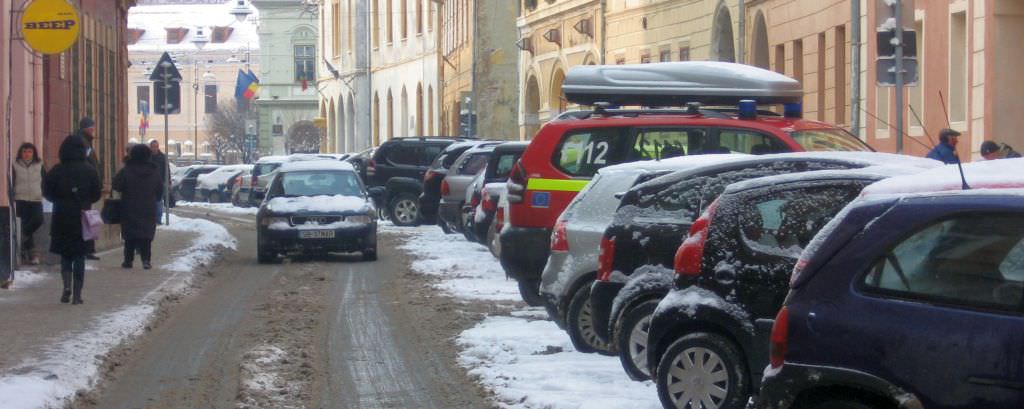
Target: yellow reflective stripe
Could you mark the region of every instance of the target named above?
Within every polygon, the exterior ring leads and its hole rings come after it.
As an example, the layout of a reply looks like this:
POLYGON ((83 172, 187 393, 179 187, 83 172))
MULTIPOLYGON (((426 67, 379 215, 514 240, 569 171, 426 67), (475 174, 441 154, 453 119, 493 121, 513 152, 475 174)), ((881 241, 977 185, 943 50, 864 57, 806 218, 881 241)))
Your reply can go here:
POLYGON ((560 179, 550 179, 532 178, 528 180, 527 187, 528 190, 560 191, 571 192, 580 192, 590 180, 560 179))

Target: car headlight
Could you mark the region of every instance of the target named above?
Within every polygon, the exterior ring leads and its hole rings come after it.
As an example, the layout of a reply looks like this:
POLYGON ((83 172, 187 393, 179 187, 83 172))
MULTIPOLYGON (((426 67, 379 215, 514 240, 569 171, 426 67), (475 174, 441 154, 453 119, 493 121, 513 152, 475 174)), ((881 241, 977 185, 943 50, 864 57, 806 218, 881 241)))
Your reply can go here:
POLYGON ((285 217, 265 217, 264 219, 263 217, 261 224, 264 226, 268 226, 277 223, 283 223, 287 224, 289 220, 285 217))
POLYGON ((347 216, 345 220, 348 222, 366 224, 373 222, 371 216, 367 215, 356 215, 354 216, 347 216))

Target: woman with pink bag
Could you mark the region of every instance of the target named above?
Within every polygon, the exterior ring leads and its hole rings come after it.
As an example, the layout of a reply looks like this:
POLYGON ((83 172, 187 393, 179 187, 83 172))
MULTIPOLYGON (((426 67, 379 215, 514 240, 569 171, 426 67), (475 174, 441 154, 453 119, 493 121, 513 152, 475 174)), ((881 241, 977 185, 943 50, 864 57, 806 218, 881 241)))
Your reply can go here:
POLYGON ((83 237, 83 211, 87 210, 101 198, 101 183, 96 169, 87 160, 87 143, 81 136, 70 135, 62 143, 59 150, 60 163, 47 173, 43 191, 44 197, 53 203, 50 252, 61 255, 61 274, 63 282, 63 289, 60 301, 67 304, 73 295, 73 304, 83 304, 81 296, 84 279, 85 257, 90 248, 83 237))

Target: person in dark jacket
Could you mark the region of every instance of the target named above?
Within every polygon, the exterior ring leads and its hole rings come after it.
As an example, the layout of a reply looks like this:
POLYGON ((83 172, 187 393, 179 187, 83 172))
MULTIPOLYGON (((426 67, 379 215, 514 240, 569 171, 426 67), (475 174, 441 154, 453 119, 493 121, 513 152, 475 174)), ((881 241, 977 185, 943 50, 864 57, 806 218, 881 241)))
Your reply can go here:
MULTIPOLYGON (((90 164, 98 171, 99 167, 98 158, 98 154, 94 148, 95 144, 94 142, 96 133, 96 123, 91 117, 82 117, 79 122, 79 128, 76 134, 85 141, 86 151, 86 161, 90 164)), ((99 260, 99 257, 95 255, 95 241, 87 241, 87 252, 85 257, 90 260, 99 260)))
MULTIPOLYGON (((169 179, 169 174, 168 161, 166 155, 160 151, 160 143, 155 139, 151 139, 149 143, 149 147, 151 154, 151 160, 155 166, 158 172, 158 177, 162 184, 166 185, 169 179)), ((160 223, 163 216, 164 208, 164 197, 159 197, 156 203, 157 223, 160 223)))
POLYGON ((958 137, 962 134, 954 129, 945 128, 940 131, 939 135, 940 143, 933 148, 925 157, 937 160, 947 164, 955 164, 960 162, 955 149, 958 142, 958 137))
POLYGON ((1014 158, 1022 158, 1021 154, 1005 143, 999 143, 992 141, 984 141, 980 148, 980 153, 985 160, 1007 159, 1014 158))
POLYGON ((151 269, 151 244, 154 237, 158 217, 151 206, 162 196, 163 190, 160 171, 151 159, 151 150, 146 146, 141 144, 132 146, 126 165, 114 176, 113 189, 121 193, 121 232, 124 243, 124 260, 121 267, 132 268, 135 252, 139 253, 144 269, 151 269))
POLYGON ((59 147, 60 162, 47 175, 43 188, 43 196, 53 204, 50 251, 61 256, 61 274, 63 282, 63 290, 60 302, 66 303, 73 294, 73 304, 82 304, 81 294, 84 282, 85 257, 90 249, 87 242, 83 240, 82 223, 82 211, 88 209, 101 198, 101 184, 97 170, 87 160, 87 150, 86 141, 78 135, 69 135, 59 147))

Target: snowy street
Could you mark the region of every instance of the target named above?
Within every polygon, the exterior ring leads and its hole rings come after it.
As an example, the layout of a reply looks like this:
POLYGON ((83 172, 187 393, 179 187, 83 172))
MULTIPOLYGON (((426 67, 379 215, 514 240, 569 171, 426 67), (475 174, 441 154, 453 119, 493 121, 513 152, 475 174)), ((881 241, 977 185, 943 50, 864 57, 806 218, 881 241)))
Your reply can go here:
MULTIPOLYGON (((40 347, 19 362, 5 359, 0 380, 3 407, 145 408, 174 407, 388 408, 393 407, 450 408, 454 407, 561 408, 587 407, 614 408, 658 407, 652 384, 628 381, 614 357, 576 353, 564 332, 547 319, 543 309, 527 307, 519 300, 515 281, 507 280, 497 261, 481 246, 441 232, 435 225, 401 229, 385 222, 380 226, 380 261, 364 262, 353 256, 288 260, 278 264, 262 265, 255 263, 255 231, 251 215, 203 206, 179 207, 170 227, 161 229, 168 237, 188 230, 203 231, 185 251, 171 255, 157 274, 169 276, 152 291, 174 302, 155 302, 155 294, 129 304, 118 314, 110 314, 53 338, 36 337, 52 345, 40 347), (91 346, 85 354, 70 346, 73 342, 91 346), (210 253, 211 240, 227 244, 210 253)), ((52 282, 52 273, 26 273, 18 283, 26 288, 52 282)), ((102 283, 89 288, 94 300, 106 296, 102 283)), ((90 266, 94 276, 107 274, 90 266)))

